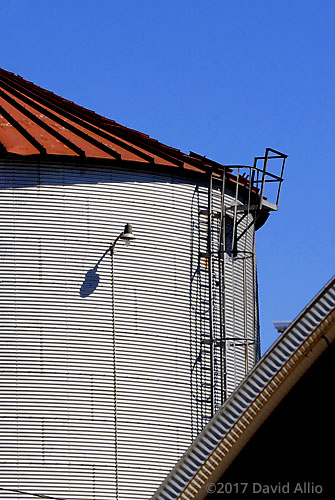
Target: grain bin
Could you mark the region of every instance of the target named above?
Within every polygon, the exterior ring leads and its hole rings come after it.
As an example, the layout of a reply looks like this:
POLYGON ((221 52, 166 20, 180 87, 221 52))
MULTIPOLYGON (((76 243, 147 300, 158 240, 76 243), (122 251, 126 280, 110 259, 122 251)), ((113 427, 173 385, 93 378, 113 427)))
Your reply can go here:
POLYGON ((255 231, 278 206, 279 192, 273 203, 264 198, 264 187, 270 178, 281 186, 283 168, 277 177, 267 173, 268 160, 274 157, 285 163, 285 155, 270 149, 250 167, 224 166, 193 153, 187 155, 63 99, 1 69, 0 73, 1 307, 2 408, 0 498, 30 499, 35 496, 76 500, 148 499, 209 419, 257 361, 259 349, 255 231), (127 249, 121 237, 125 224, 131 224, 136 237, 127 249))

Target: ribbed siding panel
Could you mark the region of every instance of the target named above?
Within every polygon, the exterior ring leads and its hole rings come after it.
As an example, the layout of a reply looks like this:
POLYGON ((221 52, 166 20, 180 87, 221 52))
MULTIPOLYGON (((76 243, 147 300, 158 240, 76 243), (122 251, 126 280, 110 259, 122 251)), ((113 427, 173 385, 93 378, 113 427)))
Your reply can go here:
MULTIPOLYGON (((207 189, 193 181, 168 175, 93 167, 81 168, 44 165, 34 167, 4 164, 1 180, 1 296, 2 330, 0 351, 2 386, 1 415, 3 420, 0 487, 76 500, 148 499, 191 442, 205 422, 199 423, 199 402, 194 396, 192 368, 198 354, 200 336, 208 326, 205 321, 200 325, 196 306, 199 296, 196 287, 190 294, 192 266, 198 267, 199 249, 206 250, 199 224, 199 208, 207 204, 207 189), (114 262, 114 301, 112 291, 112 270, 109 253, 100 263, 96 273, 89 274, 127 222, 132 223, 137 238, 127 249, 120 240, 115 249, 114 262), (88 276, 99 281, 98 286, 89 287, 88 276)), ((230 387, 244 375, 244 357, 241 368, 234 366, 238 373, 230 383, 230 387)), ((235 351, 228 359, 228 366, 240 361, 235 351)), ((250 305, 254 300, 252 283, 248 290, 250 305)), ((235 301, 240 311, 242 298, 238 292, 235 301)), ((9 494, 0 491, 0 498, 11 498, 9 494)), ((206 272, 203 258, 199 266, 206 272)), ((205 287, 201 298, 207 300, 205 287)), ((234 279, 242 279, 239 270, 234 279)), ((228 280, 227 291, 234 282, 228 280)))

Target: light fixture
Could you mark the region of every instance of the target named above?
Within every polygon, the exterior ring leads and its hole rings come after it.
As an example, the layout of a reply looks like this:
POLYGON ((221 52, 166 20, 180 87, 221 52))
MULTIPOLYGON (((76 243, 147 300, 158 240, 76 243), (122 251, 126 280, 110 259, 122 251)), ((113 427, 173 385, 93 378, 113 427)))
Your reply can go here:
POLYGON ((120 238, 125 240, 128 241, 136 239, 135 235, 133 233, 131 224, 126 224, 124 230, 122 234, 121 232, 120 238))
POLYGON ((131 240, 137 239, 133 233, 131 224, 126 224, 123 232, 119 234, 110 247, 111 254, 113 254, 114 248, 116 244, 119 239, 125 240, 126 244, 126 246, 129 246, 131 240))

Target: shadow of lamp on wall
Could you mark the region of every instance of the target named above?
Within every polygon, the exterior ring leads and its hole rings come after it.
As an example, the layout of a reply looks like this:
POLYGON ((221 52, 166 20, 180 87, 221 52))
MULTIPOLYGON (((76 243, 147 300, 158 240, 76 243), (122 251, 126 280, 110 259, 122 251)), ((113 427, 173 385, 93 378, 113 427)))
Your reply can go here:
POLYGON ((99 274, 97 273, 98 267, 109 251, 112 258, 113 257, 114 249, 116 244, 120 239, 125 241, 127 246, 129 246, 131 240, 137 239, 136 238, 133 233, 131 224, 126 224, 123 231, 118 235, 93 268, 87 271, 79 292, 80 296, 84 298, 87 297, 93 293, 99 284, 100 278, 99 274))

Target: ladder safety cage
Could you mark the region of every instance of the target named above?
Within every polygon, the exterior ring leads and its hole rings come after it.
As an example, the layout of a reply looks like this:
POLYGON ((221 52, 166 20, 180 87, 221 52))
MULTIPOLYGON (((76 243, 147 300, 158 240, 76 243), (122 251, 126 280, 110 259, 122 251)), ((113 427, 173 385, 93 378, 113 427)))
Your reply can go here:
MULTIPOLYGON (((200 299, 206 307, 202 309, 202 318, 204 327, 201 332, 200 350, 194 365, 200 362, 200 386, 198 402, 200 406, 200 421, 204 426, 228 397, 232 391, 228 370, 228 349, 234 345, 234 363, 241 365, 241 358, 245 376, 251 368, 250 361, 255 365, 259 352, 259 329, 255 245, 255 233, 257 220, 263 217, 265 221, 269 212, 277 210, 287 155, 266 147, 265 156, 254 157, 253 166, 241 165, 208 165, 209 169, 207 207, 199 208, 199 219, 206 230, 207 250, 199 252, 199 260, 204 259, 205 265, 199 267, 208 275, 201 281, 205 284, 206 292, 200 299), (279 176, 268 171, 269 164, 272 159, 281 160, 279 176), (266 199, 268 183, 277 183, 274 198, 266 199), (220 199, 219 207, 214 198, 219 182, 220 199), (237 289, 239 303, 236 304, 237 289)), ((236 387, 242 380, 235 380, 236 387)), ((239 367, 234 366, 235 373, 239 367)))

